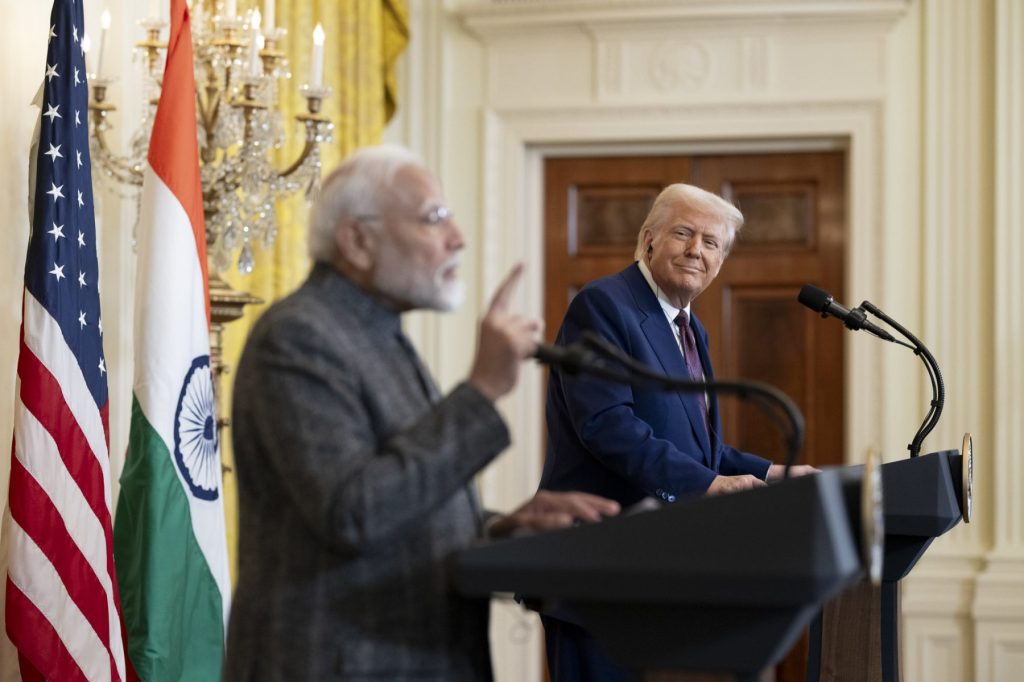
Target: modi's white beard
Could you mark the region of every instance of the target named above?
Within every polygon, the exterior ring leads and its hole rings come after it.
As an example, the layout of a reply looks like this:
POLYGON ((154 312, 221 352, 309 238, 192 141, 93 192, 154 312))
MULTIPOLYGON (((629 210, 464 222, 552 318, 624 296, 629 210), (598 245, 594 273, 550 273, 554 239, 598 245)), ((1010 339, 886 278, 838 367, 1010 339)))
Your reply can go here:
POLYGON ((445 312, 456 310, 463 302, 465 297, 465 286, 460 278, 447 278, 447 274, 459 265, 459 256, 454 256, 432 273, 428 273, 401 263, 388 263, 389 259, 383 256, 374 276, 374 287, 383 294, 414 309, 429 309, 445 312))

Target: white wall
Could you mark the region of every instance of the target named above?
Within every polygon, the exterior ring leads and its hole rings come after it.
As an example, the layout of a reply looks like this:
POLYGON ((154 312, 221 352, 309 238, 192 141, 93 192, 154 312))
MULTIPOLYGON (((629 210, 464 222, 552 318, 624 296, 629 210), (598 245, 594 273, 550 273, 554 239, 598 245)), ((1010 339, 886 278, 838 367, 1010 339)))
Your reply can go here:
MULTIPOLYGON (((40 112, 30 104, 42 80, 46 52, 49 9, 44 3, 9 3, 3 5, 6 18, 0 37, 0 82, 4 83, 5 106, 0 107, 0 204, 6 207, 2 223, 4 248, 0 252, 0 443, 9 444, 11 439, 18 342, 21 319, 22 283, 28 235, 28 152, 32 132, 40 112)), ((0 489, 5 500, 10 466, 9 454, 0 458, 0 489)), ((5 444, 4 453, 10 450, 5 444)))

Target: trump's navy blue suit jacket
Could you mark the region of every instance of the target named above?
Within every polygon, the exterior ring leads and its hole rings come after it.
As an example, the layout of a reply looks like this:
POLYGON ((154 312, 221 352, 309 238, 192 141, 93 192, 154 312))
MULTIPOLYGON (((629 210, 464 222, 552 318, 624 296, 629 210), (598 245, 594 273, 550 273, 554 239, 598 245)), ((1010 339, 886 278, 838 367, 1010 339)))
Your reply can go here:
MULTIPOLYGON (((742 452, 722 443, 717 399, 708 394, 709 420, 715 433, 707 434, 700 411, 698 394, 686 394, 626 386, 587 376, 566 374, 552 367, 549 380, 546 409, 548 441, 541 488, 555 490, 580 490, 615 499, 625 507, 649 495, 668 501, 705 492, 717 474, 752 474, 764 479, 771 462, 753 454, 742 452)), ((674 377, 689 376, 672 325, 636 262, 621 272, 589 283, 573 298, 555 342, 560 345, 572 343, 584 330, 593 330, 644 364, 674 377)), ((695 315, 690 317, 705 377, 714 378, 708 354, 706 331, 695 315)))

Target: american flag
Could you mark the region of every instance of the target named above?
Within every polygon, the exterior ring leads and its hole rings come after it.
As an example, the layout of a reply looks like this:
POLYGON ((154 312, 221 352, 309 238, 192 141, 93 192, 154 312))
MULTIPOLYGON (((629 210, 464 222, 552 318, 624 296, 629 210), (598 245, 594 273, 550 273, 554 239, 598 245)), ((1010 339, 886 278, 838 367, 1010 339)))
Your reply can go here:
POLYGON ((7 635, 18 651, 23 679, 95 680, 125 680, 126 670, 112 550, 107 377, 102 342, 95 225, 88 139, 88 89, 84 56, 82 0, 56 0, 52 7, 35 169, 31 235, 27 254, 8 514, 4 534, 9 539, 5 618, 7 635))

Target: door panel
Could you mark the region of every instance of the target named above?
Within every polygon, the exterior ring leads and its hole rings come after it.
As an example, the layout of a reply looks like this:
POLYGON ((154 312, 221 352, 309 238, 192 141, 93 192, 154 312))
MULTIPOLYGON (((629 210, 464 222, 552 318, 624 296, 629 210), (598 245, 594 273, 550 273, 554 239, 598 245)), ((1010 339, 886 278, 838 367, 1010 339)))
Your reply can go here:
MULTIPOLYGON (((693 183, 728 198, 744 212, 746 221, 720 275, 693 305, 698 315, 707 325, 712 339, 711 354, 717 376, 754 379, 778 386, 793 398, 804 414, 807 430, 801 461, 819 465, 843 464, 843 402, 842 385, 843 331, 841 325, 825 325, 795 300, 801 285, 811 282, 843 299, 843 270, 845 161, 842 152, 822 153, 716 156, 694 159, 693 183)), ((769 418, 749 405, 739 405, 735 399, 722 399, 723 430, 727 443, 779 459, 784 451, 769 418)))
POLYGON ((572 295, 589 281, 619 271, 631 263, 638 230, 655 198, 664 186, 666 178, 689 176, 689 160, 681 157, 611 157, 578 159, 548 159, 545 163, 545 315, 547 341, 552 343, 572 295))

